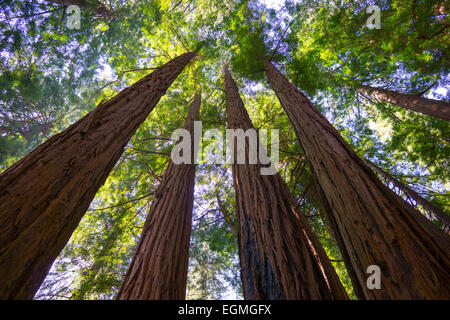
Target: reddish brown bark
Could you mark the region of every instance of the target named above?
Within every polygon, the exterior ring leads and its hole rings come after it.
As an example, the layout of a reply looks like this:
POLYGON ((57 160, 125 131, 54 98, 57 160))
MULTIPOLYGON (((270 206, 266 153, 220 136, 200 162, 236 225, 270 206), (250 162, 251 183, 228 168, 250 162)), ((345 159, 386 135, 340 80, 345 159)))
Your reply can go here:
MULTIPOLYGON (((353 287, 356 295, 360 300, 365 299, 364 291, 357 277, 357 274, 353 268, 350 258, 345 248, 344 242, 339 232, 333 217, 332 211, 327 199, 316 178, 311 176, 311 183, 307 191, 306 195, 319 209, 321 213, 321 217, 326 224, 341 251, 342 256, 348 273, 352 281, 353 287)), ((450 247, 449 237, 444 234, 441 229, 433 223, 422 214, 416 210, 410 210, 412 217, 423 227, 425 231, 439 243, 443 243, 446 248, 450 247)), ((433 207, 426 206, 427 210, 432 210, 432 208, 440 210, 424 199, 424 205, 428 204, 433 207)), ((408 187, 403 185, 407 190, 411 190, 408 187)), ((413 199, 417 201, 417 197, 413 199)), ((434 214, 434 210, 430 212, 434 214)))
POLYGON ((313 202, 320 213, 320 216, 336 243, 339 249, 348 274, 352 282, 353 289, 355 294, 359 300, 364 300, 365 298, 364 290, 362 286, 363 284, 358 281, 357 273, 354 269, 347 251, 345 249, 345 243, 338 230, 336 223, 332 218, 332 210, 325 195, 318 182, 316 177, 311 176, 310 184, 306 192, 306 196, 309 201, 313 202))
POLYGON ((0 299, 31 299, 39 287, 56 257, 65 245, 89 206, 96 193, 121 155, 126 144, 177 76, 196 53, 186 53, 165 64, 133 85, 125 89, 108 101, 97 106, 94 110, 62 132, 52 137, 0 175, 0 299))
MULTIPOLYGON (((248 164, 248 157, 246 164, 232 164, 233 177, 236 195, 236 214, 238 222, 238 239, 244 295, 245 299, 347 299, 347 296, 332 265, 301 211, 299 210, 291 193, 279 174, 271 175, 260 175, 261 164, 248 164)), ((225 70, 225 92, 226 96, 228 128, 246 130, 254 127, 246 111, 235 84, 228 70, 225 70)), ((247 155, 249 145, 246 141, 247 155)))
POLYGON ((379 167, 372 162, 366 159, 366 164, 382 176, 386 181, 391 183, 397 188, 409 199, 414 201, 425 209, 428 214, 443 223, 448 230, 450 227, 450 216, 439 208, 416 192, 408 186, 403 183, 384 170, 379 167))
POLYGON ((423 228, 413 216, 414 209, 385 186, 356 154, 329 122, 312 104, 309 99, 293 86, 271 63, 267 63, 266 72, 270 83, 280 101, 292 124, 314 174, 317 179, 330 207, 329 219, 340 236, 342 248, 356 274, 357 285, 364 291, 365 299, 433 299, 450 297, 450 283, 448 250, 445 243, 437 243, 423 228), (369 290, 366 285, 367 276, 366 271, 369 265, 378 265, 381 270, 381 289, 369 290))
POLYGON ((436 117, 450 122, 450 103, 442 101, 411 95, 401 93, 389 90, 367 86, 363 86, 359 88, 360 92, 373 98, 399 106, 412 111, 436 117))
MULTIPOLYGON (((180 164, 176 165, 171 161, 168 165, 156 193, 156 197, 151 206, 135 253, 117 296, 118 300, 154 300, 163 299, 168 300, 185 299, 192 215, 194 196, 195 172, 195 164, 192 156, 191 164, 180 164)), ((184 127, 191 135, 192 150, 194 150, 194 120, 198 120, 201 101, 200 94, 197 94, 192 103, 184 127)))

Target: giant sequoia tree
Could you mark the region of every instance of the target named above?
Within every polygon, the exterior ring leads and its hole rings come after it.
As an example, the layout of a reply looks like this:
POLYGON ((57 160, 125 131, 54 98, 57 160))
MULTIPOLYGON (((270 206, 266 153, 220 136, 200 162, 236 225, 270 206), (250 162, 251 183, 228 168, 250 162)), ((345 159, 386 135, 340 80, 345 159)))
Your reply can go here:
POLYGON ((106 102, 100 104, 90 113, 64 131, 54 136, 0 175, 0 213, 1 236, 0 247, 0 280, 2 284, 0 294, 2 298, 30 299, 39 287, 54 260, 69 239, 98 190, 121 155, 128 141, 155 106, 166 90, 196 53, 187 53, 158 68, 152 73, 106 102))

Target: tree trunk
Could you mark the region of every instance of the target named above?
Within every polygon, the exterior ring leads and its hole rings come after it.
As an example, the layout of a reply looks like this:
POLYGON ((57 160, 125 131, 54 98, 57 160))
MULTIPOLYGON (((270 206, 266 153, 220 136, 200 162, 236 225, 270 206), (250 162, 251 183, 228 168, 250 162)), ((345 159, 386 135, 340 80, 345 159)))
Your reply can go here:
POLYGON ((432 203, 423 197, 415 191, 395 178, 387 172, 382 169, 376 165, 372 162, 366 159, 366 163, 375 171, 381 175, 386 181, 391 183, 402 192, 407 198, 412 200, 423 207, 430 216, 435 218, 445 225, 448 230, 450 227, 450 216, 446 213, 437 207, 432 203))
POLYGON ((310 184, 306 193, 306 197, 316 205, 321 214, 321 218, 327 227, 328 230, 336 242, 340 252, 348 274, 352 283, 355 294, 359 300, 365 300, 364 290, 361 283, 358 280, 358 276, 351 263, 351 260, 345 247, 345 243, 338 230, 336 223, 333 218, 332 210, 325 195, 318 182, 316 177, 312 176, 310 184))
MULTIPOLYGON (((96 7, 90 7, 90 8, 95 14, 104 17, 102 18, 113 19, 117 18, 114 12, 113 12, 109 9, 100 1, 96 1, 95 6, 96 7)), ((48 2, 66 7, 73 5, 84 8, 89 7, 89 4, 87 0, 45 0, 48 2)))
POLYGON ((358 90, 362 93, 373 98, 393 104, 404 108, 413 111, 443 119, 443 120, 450 121, 450 103, 443 101, 435 100, 417 96, 399 93, 398 92, 367 86, 361 86, 358 90))
POLYGON ((329 220, 333 223, 343 243, 343 249, 357 275, 358 281, 357 287, 362 288, 366 299, 448 299, 450 295, 450 264, 446 244, 438 243, 427 234, 410 212, 415 210, 385 186, 356 154, 329 122, 312 104, 309 99, 294 87, 269 61, 266 66, 266 71, 269 81, 291 122, 298 139, 331 209, 329 220), (378 265, 381 270, 381 289, 369 289, 366 285, 367 276, 366 271, 370 265, 378 265))
MULTIPOLYGON (((298 209, 294 199, 287 186, 279 175, 260 175, 261 164, 238 164, 232 163, 233 180, 236 194, 236 214, 238 222, 238 238, 242 277, 245 299, 347 299, 347 295, 334 269, 325 252, 307 222, 302 212, 298 209)), ((248 130, 253 127, 230 73, 226 68, 225 73, 225 87, 228 128, 248 130)), ((246 140, 246 147, 248 156, 249 144, 246 140)), ((236 151, 234 155, 236 160, 236 151)))
POLYGON ((126 144, 188 62, 194 57, 196 53, 186 53, 165 64, 133 85, 123 90, 110 100, 99 105, 87 115, 62 132, 52 137, 18 162, 3 172, 0 176, 0 299, 31 299, 45 277, 54 260, 65 245, 89 206, 97 191, 104 182, 122 153, 126 144))
MULTIPOLYGON (((180 300, 185 299, 189 252, 189 247, 192 219, 192 212, 194 199, 195 169, 194 156, 192 151, 191 164, 174 164, 171 160, 166 169, 147 217, 141 237, 132 260, 117 296, 118 300, 180 300)), ((185 122, 184 128, 190 132, 191 140, 191 150, 194 150, 194 120, 198 120, 201 101, 200 94, 196 94, 185 122)))

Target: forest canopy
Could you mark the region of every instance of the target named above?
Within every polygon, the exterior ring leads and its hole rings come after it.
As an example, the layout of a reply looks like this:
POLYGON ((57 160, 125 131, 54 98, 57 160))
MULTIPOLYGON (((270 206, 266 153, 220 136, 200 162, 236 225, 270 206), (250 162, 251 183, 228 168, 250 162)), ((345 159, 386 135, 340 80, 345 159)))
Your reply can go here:
MULTIPOLYGON (((57 135, 81 123, 88 137, 89 130, 102 131, 106 122, 96 110, 112 108, 105 118, 120 117, 108 127, 111 132, 130 121, 130 137, 123 131, 105 141, 105 147, 117 145, 117 149, 108 164, 92 202, 84 199, 84 189, 78 192, 87 209, 79 213, 81 221, 73 223, 74 231, 53 263, 33 299, 113 299, 117 296, 132 261, 153 203, 161 197, 160 185, 166 183, 174 144, 170 137, 177 128, 187 128, 197 92, 201 96, 200 117, 203 130, 216 129, 224 134, 228 126, 243 124, 232 121, 230 83, 223 79, 228 67, 254 129, 279 130, 279 160, 274 166, 287 187, 283 192, 291 195, 297 209, 313 232, 349 298, 358 299, 365 295, 357 285, 348 264, 349 255, 341 249, 347 238, 336 235, 341 220, 331 221, 326 211, 340 212, 324 178, 319 177, 319 162, 307 141, 310 137, 292 122, 296 115, 285 110, 290 98, 282 96, 283 86, 278 91, 269 64, 281 72, 324 117, 341 135, 343 148, 354 151, 356 163, 390 190, 387 199, 401 199, 406 209, 415 211, 445 237, 449 236, 450 186, 449 2, 429 0, 352 1, 292 0, 154 0, 130 1, 113 0, 21 1, 0 1, 0 197, 10 190, 1 183, 6 175, 16 173, 9 168, 33 156, 40 157, 36 150, 64 140, 57 135), (158 100, 139 98, 136 82, 153 83, 152 71, 164 78, 163 67, 194 52, 168 83, 167 88, 157 88, 158 100), (142 115, 131 107, 143 100, 155 108, 139 122, 127 118, 127 112, 136 119, 142 115), (125 110, 115 109, 114 102, 125 91, 132 97, 125 110), (367 26, 370 17, 379 12, 379 27, 367 26)), ((243 222, 239 219, 239 191, 234 184, 240 171, 231 165, 201 162, 196 165, 190 235, 185 299, 241 299, 248 296, 240 259, 243 222)), ((24 199, 22 204, 37 214, 44 202, 36 204, 24 199)), ((210 156, 207 146, 214 146, 214 139, 203 138, 203 158, 210 156)), ((102 157, 100 148, 82 164, 87 167, 102 157)), ((64 169, 68 176, 84 169, 74 162, 73 168, 64 169)), ((4 231, 11 218, 2 218, 0 232, 4 231)), ((329 142, 330 157, 340 152, 329 142)), ((58 145, 55 152, 63 157, 64 149, 58 145)), ((389 262, 380 261, 381 269, 390 267, 389 262)), ((64 198, 71 198, 77 191, 68 191, 64 198)), ((36 161, 29 165, 38 169, 42 163, 36 161)), ((36 174, 52 176, 51 170, 36 174)), ((0 258, 3 244, 8 240, 0 240, 0 258)), ((318 154, 324 154, 318 142, 318 154)), ((183 196, 181 190, 173 201, 183 196)), ((71 149, 75 159, 78 150, 71 149)), ((34 188, 39 193, 40 181, 34 188)), ((55 182, 49 190, 60 185, 55 182)))

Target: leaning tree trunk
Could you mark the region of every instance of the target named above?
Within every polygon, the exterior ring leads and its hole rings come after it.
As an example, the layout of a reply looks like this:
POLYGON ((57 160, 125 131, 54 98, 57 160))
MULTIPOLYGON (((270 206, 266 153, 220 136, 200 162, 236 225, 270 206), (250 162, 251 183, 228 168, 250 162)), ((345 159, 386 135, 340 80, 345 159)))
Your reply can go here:
MULTIPOLYGON (((358 282, 357 274, 353 268, 350 258, 345 248, 344 242, 334 221, 328 218, 333 216, 331 208, 325 195, 318 182, 316 177, 311 177, 311 181, 306 192, 306 197, 316 205, 321 213, 321 217, 323 221, 332 235, 340 249, 346 268, 352 282, 356 296, 361 300, 365 299, 364 291, 361 286, 362 284, 358 282)), ((417 210, 409 210, 412 216, 436 242, 445 244, 446 249, 450 247, 450 239, 446 234, 442 233, 442 230, 417 210)), ((428 213, 434 215, 438 212, 444 215, 446 214, 409 188, 391 176, 388 176, 395 181, 393 181, 386 177, 387 181, 392 183, 405 193, 404 194, 421 204, 426 209, 428 213), (394 183, 400 183, 398 185, 394 183)), ((367 164, 373 168, 375 165, 367 160, 367 164)), ((376 171, 381 170, 378 166, 376 170, 376 171)), ((439 221, 444 221, 441 217, 439 221)), ((385 175, 388 173, 383 171, 385 175)))
MULTIPOLYGON (((347 299, 347 295, 335 271, 324 250, 307 222, 302 212, 298 209, 294 199, 287 186, 279 175, 260 175, 261 164, 237 164, 233 161, 232 168, 233 178, 236 195, 236 215, 238 222, 238 237, 241 271, 245 299, 347 299)), ((228 129, 254 129, 229 71, 225 68, 225 91, 226 97, 228 129)), ((248 160, 249 144, 246 140, 245 147, 248 160)), ((233 156, 236 161, 236 150, 233 156)))
POLYGON ((194 120, 198 120, 201 99, 200 94, 196 94, 183 129, 190 131, 192 156, 190 164, 175 164, 171 161, 166 169, 148 214, 141 237, 130 265, 117 295, 117 299, 124 300, 130 299, 135 300, 178 300, 185 299, 192 215, 194 196, 195 173, 194 152, 194 120))
POLYGON ((387 172, 382 169, 372 162, 366 159, 367 165, 372 168, 375 172, 379 173, 382 178, 388 183, 392 183, 394 186, 396 188, 402 192, 404 196, 422 206, 422 207, 431 218, 433 217, 439 221, 444 224, 446 229, 450 231, 450 216, 432 203, 423 197, 415 191, 397 179, 387 172))
POLYGON ((359 92, 376 99, 390 103, 404 108, 413 111, 432 116, 448 121, 450 121, 450 103, 407 94, 403 94, 398 92, 367 86, 360 86, 359 92))
POLYGON ((294 87, 269 61, 266 65, 266 71, 271 85, 279 99, 291 122, 311 167, 325 195, 331 211, 330 221, 340 236, 345 254, 357 276, 357 287, 362 288, 366 299, 433 299, 450 297, 450 265, 446 243, 437 243, 422 227, 413 216, 414 209, 382 183, 371 170, 356 154, 335 129, 301 92, 294 87), (378 265, 381 270, 381 289, 370 290, 366 285, 367 276, 366 271, 370 265, 378 265))
POLYGON ((110 100, 99 105, 87 115, 62 132, 52 137, 0 175, 0 299, 31 299, 45 277, 54 260, 65 245, 89 206, 96 193, 121 155, 127 143, 139 126, 143 122, 178 75, 193 57, 196 53, 186 53, 165 64, 133 85, 123 90, 110 100))

